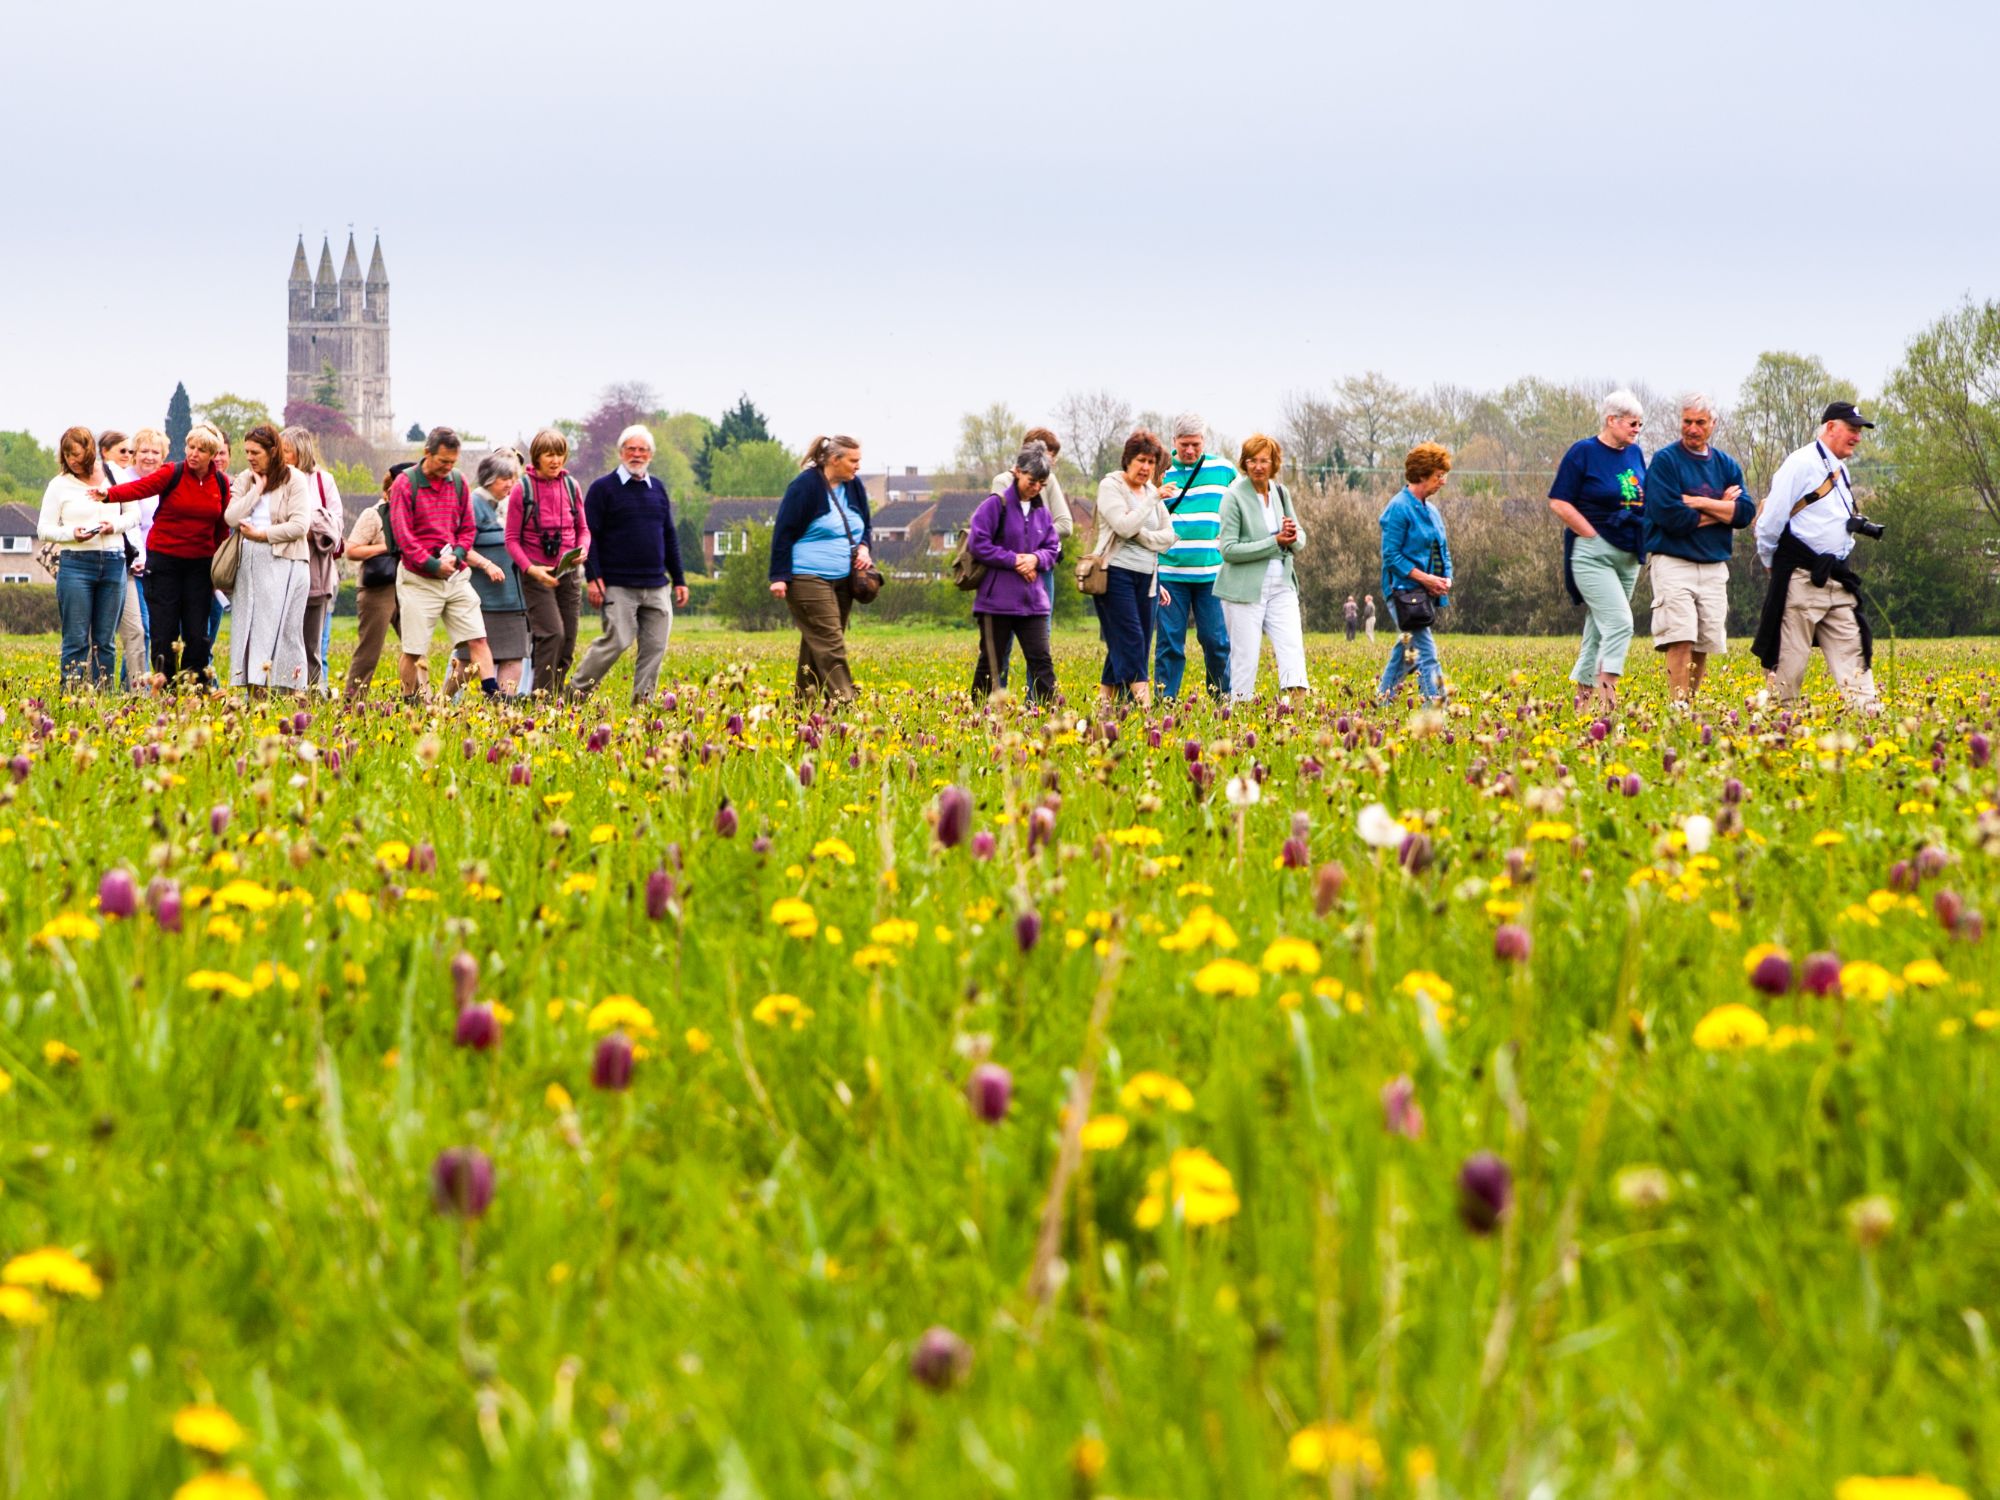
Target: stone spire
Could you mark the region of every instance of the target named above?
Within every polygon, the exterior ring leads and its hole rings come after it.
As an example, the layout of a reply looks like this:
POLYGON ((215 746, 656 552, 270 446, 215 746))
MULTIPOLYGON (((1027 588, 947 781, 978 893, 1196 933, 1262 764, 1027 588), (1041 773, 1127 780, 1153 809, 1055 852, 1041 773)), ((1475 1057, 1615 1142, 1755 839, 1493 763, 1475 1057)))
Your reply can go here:
POLYGON ((342 284, 359 283, 362 277, 356 246, 351 229, 339 280, 342 284))
POLYGON ((311 274, 303 246, 302 233, 298 239, 289 280, 291 284, 311 284, 311 274))
POLYGON ((387 286, 388 279, 379 239, 377 235, 366 277, 367 283, 371 286, 387 286))
POLYGON ((316 282, 320 288, 332 290, 336 284, 332 257, 330 251, 330 243, 323 237, 322 251, 319 260, 316 282))

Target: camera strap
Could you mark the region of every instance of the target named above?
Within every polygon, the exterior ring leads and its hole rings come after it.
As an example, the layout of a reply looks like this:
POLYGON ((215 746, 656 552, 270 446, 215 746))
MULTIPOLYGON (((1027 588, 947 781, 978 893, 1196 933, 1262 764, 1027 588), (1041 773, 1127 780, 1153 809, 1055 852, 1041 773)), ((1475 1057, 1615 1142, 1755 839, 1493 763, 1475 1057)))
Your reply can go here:
MULTIPOLYGON (((1818 488, 1793 503, 1788 519, 1796 518, 1802 511, 1836 490, 1845 476, 1844 469, 1837 469, 1832 463, 1823 447, 1816 441, 1814 445, 1826 470, 1825 478, 1818 488)), ((1848 506, 1849 512, 1854 513, 1851 501, 1848 506)), ((1848 488, 1851 495, 1851 482, 1848 488)))

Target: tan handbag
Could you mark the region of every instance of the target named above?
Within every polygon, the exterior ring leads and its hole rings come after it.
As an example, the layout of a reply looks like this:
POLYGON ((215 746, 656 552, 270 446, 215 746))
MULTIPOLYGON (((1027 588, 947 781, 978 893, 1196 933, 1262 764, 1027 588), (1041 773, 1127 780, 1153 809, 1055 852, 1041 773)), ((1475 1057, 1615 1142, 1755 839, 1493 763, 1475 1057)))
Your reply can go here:
POLYGON ((211 557, 210 564, 210 580, 212 587, 225 593, 232 593, 239 572, 242 540, 239 530, 232 529, 211 557))
POLYGON ((1105 558, 1115 534, 1104 519, 1100 505, 1097 512, 1098 541, 1096 548, 1077 563, 1075 573, 1078 588, 1086 596, 1101 596, 1108 591, 1108 565, 1105 558))

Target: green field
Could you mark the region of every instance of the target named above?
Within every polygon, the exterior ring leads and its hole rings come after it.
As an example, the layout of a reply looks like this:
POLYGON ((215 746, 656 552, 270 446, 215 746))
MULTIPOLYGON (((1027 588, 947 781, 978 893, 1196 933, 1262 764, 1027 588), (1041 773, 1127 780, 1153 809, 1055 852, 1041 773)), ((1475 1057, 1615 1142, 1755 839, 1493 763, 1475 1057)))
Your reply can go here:
POLYGON ((1384 650, 1315 639, 1309 700, 1098 719, 1094 639, 1059 641, 1068 711, 971 705, 972 634, 857 633, 858 707, 809 722, 789 702, 792 635, 677 634, 668 705, 631 713, 620 692, 561 711, 59 697, 49 640, 0 646, 0 1053, 0 1492, 10 1496, 1449 1496, 1950 1497, 2000 1494, 2000 989, 1982 912, 2000 912, 2000 788, 1987 758, 2000 645, 1903 644, 1877 720, 1763 706, 1748 655, 1730 656, 1693 717, 1668 714, 1657 660, 1640 647, 1623 712, 1602 737, 1567 705, 1571 642, 1440 638, 1454 699, 1444 716, 1368 705, 1384 650), (491 1161, 490 1206, 468 1170, 441 1199, 434 1164, 454 1148, 491 1161))

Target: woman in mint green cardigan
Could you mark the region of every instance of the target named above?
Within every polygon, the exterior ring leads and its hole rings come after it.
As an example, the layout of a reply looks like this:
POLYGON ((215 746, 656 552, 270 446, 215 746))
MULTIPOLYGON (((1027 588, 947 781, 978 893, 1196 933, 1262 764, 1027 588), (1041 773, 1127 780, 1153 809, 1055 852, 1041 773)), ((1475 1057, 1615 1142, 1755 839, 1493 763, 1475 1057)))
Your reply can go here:
POLYGON ((1269 636, 1276 658, 1281 692, 1307 688, 1301 614, 1293 558, 1305 540, 1286 487, 1275 478, 1283 455, 1277 440, 1255 433, 1241 446, 1239 476, 1226 492, 1220 505, 1218 545, 1223 560, 1213 593, 1222 604, 1230 645, 1230 697, 1238 701, 1253 698, 1263 636, 1269 636))

